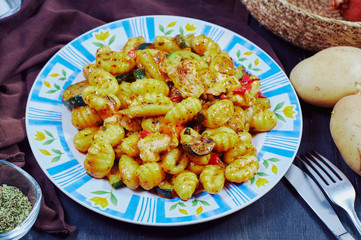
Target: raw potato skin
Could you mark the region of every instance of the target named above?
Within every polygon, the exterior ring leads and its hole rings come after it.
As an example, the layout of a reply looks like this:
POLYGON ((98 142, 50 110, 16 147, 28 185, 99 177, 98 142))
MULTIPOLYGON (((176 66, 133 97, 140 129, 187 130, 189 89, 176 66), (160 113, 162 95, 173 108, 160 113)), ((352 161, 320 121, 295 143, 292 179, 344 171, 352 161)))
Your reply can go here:
POLYGON ((343 98, 335 105, 331 116, 330 125, 330 129, 332 137, 345 162, 348 164, 351 169, 359 175, 361 175, 361 95, 351 95, 343 98))
POLYGON ((331 47, 323 50, 310 57, 305 59, 296 65, 290 74, 290 80, 300 98, 306 102, 316 106, 325 107, 333 107, 342 97, 360 92, 361 88, 361 49, 354 47, 339 46, 335 47, 331 47))

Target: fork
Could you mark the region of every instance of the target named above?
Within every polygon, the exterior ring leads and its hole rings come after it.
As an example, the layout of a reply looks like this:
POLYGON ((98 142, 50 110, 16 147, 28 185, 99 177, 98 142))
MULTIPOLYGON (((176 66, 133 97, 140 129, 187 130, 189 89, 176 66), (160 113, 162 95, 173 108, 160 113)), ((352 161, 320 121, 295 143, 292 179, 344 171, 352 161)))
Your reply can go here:
POLYGON ((324 157, 318 153, 314 151, 315 152, 309 153, 302 158, 298 157, 304 164, 310 173, 315 179, 328 197, 332 202, 345 210, 349 216, 355 227, 361 236, 361 223, 356 214, 354 205, 356 194, 354 188, 352 184, 347 178, 337 167, 324 157))

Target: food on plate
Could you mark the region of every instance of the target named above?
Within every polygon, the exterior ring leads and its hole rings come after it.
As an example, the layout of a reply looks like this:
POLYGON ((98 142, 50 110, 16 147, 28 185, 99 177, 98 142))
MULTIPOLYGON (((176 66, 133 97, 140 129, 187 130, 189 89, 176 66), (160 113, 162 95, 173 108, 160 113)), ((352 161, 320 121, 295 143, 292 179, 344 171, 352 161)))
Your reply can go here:
POLYGON ((261 82, 258 77, 247 72, 242 65, 236 67, 228 53, 222 51, 217 43, 204 35, 194 36, 178 35, 174 37, 164 36, 157 36, 153 43, 146 43, 143 37, 130 38, 121 50, 113 50, 108 46, 101 47, 97 50, 95 63, 84 66, 83 71, 84 80, 69 86, 62 94, 64 104, 72 111, 71 122, 79 131, 74 137, 74 148, 86 154, 84 165, 86 172, 94 178, 107 179, 113 188, 119 188, 125 185, 132 189, 154 190, 159 196, 170 198, 177 196, 184 200, 191 198, 195 192, 203 189, 212 194, 218 193, 224 186, 226 181, 240 183, 248 181, 254 177, 259 167, 256 148, 252 143, 252 133, 266 132, 271 130, 277 125, 277 117, 270 109, 270 102, 260 91, 261 82))
POLYGON ((331 116, 330 125, 330 129, 332 137, 344 160, 348 164, 350 168, 358 174, 361 175, 361 133, 360 135, 361 127, 361 95, 351 95, 343 98, 335 105, 331 116))
POLYGON ((339 11, 345 20, 357 22, 357 21, 361 21, 361 0, 331 0, 331 9, 339 11))
POLYGON ((341 46, 332 47, 322 50, 314 55, 298 63, 290 73, 290 80, 301 99, 313 105, 323 107, 333 107, 336 103, 338 101, 345 96, 359 93, 361 88, 361 49, 355 47, 341 46))

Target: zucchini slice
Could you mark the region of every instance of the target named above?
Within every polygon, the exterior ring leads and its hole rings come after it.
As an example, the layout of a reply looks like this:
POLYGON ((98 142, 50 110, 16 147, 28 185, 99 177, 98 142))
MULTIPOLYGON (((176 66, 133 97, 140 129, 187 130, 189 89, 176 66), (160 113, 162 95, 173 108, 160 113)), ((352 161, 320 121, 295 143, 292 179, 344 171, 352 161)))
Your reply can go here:
POLYGON ((187 38, 183 35, 179 34, 175 36, 175 40, 178 46, 182 49, 186 48, 190 48, 190 45, 186 39, 187 38))
POLYGON ((202 57, 195 53, 190 51, 181 50, 179 51, 175 51, 171 53, 167 56, 168 61, 172 64, 178 64, 181 60, 188 59, 193 60, 195 65, 196 65, 197 70, 202 70, 208 68, 208 64, 207 63, 202 57))
POLYGON ((119 84, 125 81, 128 82, 133 82, 138 79, 141 79, 146 77, 146 74, 144 69, 137 69, 127 73, 126 73, 119 75, 115 76, 119 84))
POLYGON ((136 50, 143 50, 149 48, 153 48, 153 44, 151 43, 141 43, 143 44, 139 44, 135 49, 136 50))
POLYGON ((186 153, 190 155, 191 156, 198 157, 207 155, 211 153, 215 146, 215 142, 206 134, 198 135, 200 134, 191 128, 187 127, 182 131, 181 136, 181 142, 182 146, 186 153))
POLYGON ((82 92, 88 85, 89 87, 89 82, 86 80, 84 80, 84 81, 73 84, 67 87, 64 91, 62 95, 62 100, 65 106, 71 110, 72 110, 78 107, 85 106, 86 106, 86 103, 83 101, 82 96, 82 92))
POLYGON ((107 175, 108 180, 110 185, 115 189, 117 189, 123 186, 123 182, 121 178, 121 175, 119 170, 118 165, 119 164, 115 163, 114 164, 110 171, 107 175))
POLYGON ((173 198, 174 190, 173 186, 167 181, 162 181, 156 188, 155 186, 155 191, 157 195, 163 198, 167 198, 169 199, 173 198))
POLYGON ((187 123, 186 126, 186 127, 190 127, 196 131, 199 132, 203 132, 206 128, 203 123, 205 119, 204 113, 201 111, 199 112, 198 112, 195 118, 187 123))

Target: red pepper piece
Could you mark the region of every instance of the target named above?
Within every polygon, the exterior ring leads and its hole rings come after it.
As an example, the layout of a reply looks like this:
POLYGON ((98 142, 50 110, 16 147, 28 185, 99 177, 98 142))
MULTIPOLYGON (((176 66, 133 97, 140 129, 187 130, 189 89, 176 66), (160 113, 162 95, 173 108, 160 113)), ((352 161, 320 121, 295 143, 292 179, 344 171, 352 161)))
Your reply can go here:
POLYGON ((140 138, 144 138, 150 134, 153 133, 149 130, 143 130, 139 132, 139 134, 140 138))

